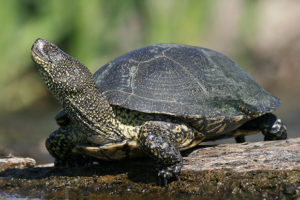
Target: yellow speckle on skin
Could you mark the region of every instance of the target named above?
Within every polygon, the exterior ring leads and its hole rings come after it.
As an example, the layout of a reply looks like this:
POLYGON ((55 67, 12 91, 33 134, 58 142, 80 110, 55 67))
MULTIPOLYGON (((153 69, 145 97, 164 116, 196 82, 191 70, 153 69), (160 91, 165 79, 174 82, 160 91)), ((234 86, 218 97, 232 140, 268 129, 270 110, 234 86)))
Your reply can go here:
POLYGON ((187 126, 181 126, 182 130, 186 132, 189 130, 187 126))
POLYGON ((172 131, 172 132, 177 133, 181 132, 181 130, 179 126, 176 126, 172 131))
POLYGON ((216 132, 216 134, 219 130, 223 125, 224 124, 218 124, 217 126, 207 131, 209 133, 216 132))
POLYGON ((224 130, 226 126, 226 124, 224 124, 215 132, 219 134, 223 132, 224 132, 224 130))
POLYGON ((232 117, 232 119, 234 122, 238 122, 242 120, 244 117, 243 115, 238 115, 240 116, 236 116, 232 117))
POLYGON ((208 126, 212 126, 223 122, 225 118, 226 117, 220 117, 218 118, 211 118, 207 120, 208 122, 208 126))

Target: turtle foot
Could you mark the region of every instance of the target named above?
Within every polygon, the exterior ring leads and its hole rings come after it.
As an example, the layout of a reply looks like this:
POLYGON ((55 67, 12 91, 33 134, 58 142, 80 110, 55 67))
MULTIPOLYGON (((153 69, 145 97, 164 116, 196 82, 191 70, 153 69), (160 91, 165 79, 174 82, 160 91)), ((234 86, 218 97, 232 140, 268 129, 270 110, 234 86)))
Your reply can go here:
POLYGON ((276 120, 270 128, 268 129, 263 130, 263 134, 265 135, 264 140, 267 141, 274 140, 278 140, 287 139, 287 129, 285 125, 280 119, 276 119, 276 120))
POLYGON ((182 167, 182 163, 181 162, 170 166, 159 165, 157 168, 158 174, 158 185, 162 186, 166 186, 167 184, 171 182, 179 179, 179 177, 180 171, 182 167))

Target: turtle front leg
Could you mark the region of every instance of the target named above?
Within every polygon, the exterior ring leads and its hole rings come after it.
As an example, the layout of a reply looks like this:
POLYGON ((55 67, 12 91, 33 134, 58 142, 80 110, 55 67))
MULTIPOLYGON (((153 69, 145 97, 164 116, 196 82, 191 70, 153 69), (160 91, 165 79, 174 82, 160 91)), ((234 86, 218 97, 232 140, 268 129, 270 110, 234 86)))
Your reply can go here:
POLYGON ((138 141, 143 151, 158 162, 158 175, 159 181, 158 179, 160 185, 166 185, 168 181, 172 178, 177 178, 180 172, 182 165, 182 159, 181 155, 179 151, 170 140, 168 130, 164 129, 160 126, 159 122, 147 122, 141 129, 138 136, 138 141))
POLYGON ((160 185, 166 185, 169 181, 173 179, 177 179, 179 174, 182 167, 182 157, 179 150, 179 146, 186 144, 193 140, 194 136, 192 129, 187 126, 183 124, 179 124, 167 122, 155 121, 151 121, 146 123, 142 126, 138 135, 138 142, 144 152, 157 161, 158 165, 158 180, 160 185))
POLYGON ((271 113, 267 113, 267 114, 261 116, 248 122, 241 127, 240 129, 249 130, 259 130, 263 133, 265 141, 286 139, 287 137, 287 129, 284 123, 275 115, 271 113))
POLYGON ((55 162, 54 163, 56 167, 73 166, 81 166, 86 165, 90 162, 91 162, 88 157, 75 153, 73 153, 73 149, 76 145, 82 143, 85 139, 85 135, 81 134, 75 130, 70 126, 63 126, 51 133, 49 137, 47 139, 45 143, 47 149, 50 154, 51 155, 55 158, 55 162))
POLYGON ((55 119, 56 121, 59 126, 64 127, 68 125, 70 125, 70 120, 67 115, 64 109, 62 109, 56 114, 55 119))

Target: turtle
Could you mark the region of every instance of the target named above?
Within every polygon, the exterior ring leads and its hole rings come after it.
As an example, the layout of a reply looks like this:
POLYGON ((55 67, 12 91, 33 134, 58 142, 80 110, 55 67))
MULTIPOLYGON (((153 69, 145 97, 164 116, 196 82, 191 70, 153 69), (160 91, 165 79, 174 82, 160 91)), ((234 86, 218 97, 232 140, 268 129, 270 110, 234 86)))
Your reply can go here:
POLYGON ((87 163, 87 158, 103 160, 124 160, 137 157, 147 156, 153 159, 157 165, 158 180, 165 186, 170 180, 178 178, 182 167, 182 151, 192 148, 204 141, 208 141, 226 137, 235 137, 237 142, 245 142, 245 135, 261 131, 264 136, 264 140, 278 140, 287 138, 287 127, 277 116, 272 113, 281 103, 279 99, 265 90, 246 72, 233 61, 221 53, 206 48, 172 43, 167 43, 152 45, 134 50, 115 59, 98 69, 93 75, 86 66, 49 41, 39 38, 33 44, 31 51, 32 57, 46 86, 61 104, 63 109, 55 116, 59 128, 50 134, 46 141, 47 150, 55 159, 55 166, 61 166, 87 163))

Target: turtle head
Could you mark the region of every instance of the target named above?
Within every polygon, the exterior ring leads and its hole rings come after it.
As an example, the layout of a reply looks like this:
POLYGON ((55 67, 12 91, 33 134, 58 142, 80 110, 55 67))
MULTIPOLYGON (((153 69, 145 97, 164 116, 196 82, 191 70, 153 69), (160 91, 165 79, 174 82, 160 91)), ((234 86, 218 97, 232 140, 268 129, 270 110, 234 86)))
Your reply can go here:
POLYGON ((46 40, 42 39, 37 39, 34 43, 31 50, 33 61, 38 64, 39 69, 40 73, 48 88, 55 96, 59 98, 69 94, 73 94, 81 91, 85 88, 96 85, 91 72, 86 67, 77 60, 63 51, 54 44, 46 40))

